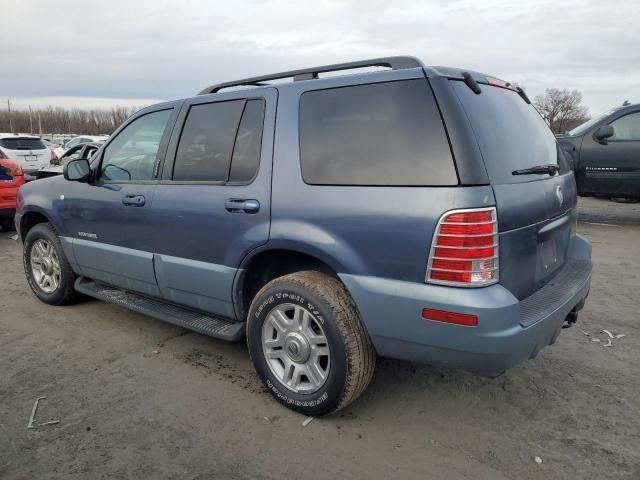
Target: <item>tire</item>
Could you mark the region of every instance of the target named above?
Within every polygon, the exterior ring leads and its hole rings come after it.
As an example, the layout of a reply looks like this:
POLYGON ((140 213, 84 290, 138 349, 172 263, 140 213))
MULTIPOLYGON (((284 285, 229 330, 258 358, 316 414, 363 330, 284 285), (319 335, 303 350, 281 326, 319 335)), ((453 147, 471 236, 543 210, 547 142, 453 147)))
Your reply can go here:
POLYGON ((2 230, 2 231, 7 232, 15 230, 14 221, 14 220, 10 218, 8 218, 0 220, 0 226, 2 230))
POLYGON ((308 416, 318 416, 333 413, 346 407, 363 393, 372 378, 375 366, 375 353, 369 337, 362 324, 355 304, 340 281, 328 275, 315 271, 303 271, 277 278, 263 287, 254 298, 250 308, 247 323, 247 341, 250 354, 258 375, 277 401, 291 409, 308 416), (288 386, 285 377, 290 378, 288 386))
POLYGON ((43 302, 52 305, 63 305, 71 303, 77 297, 74 288, 74 284, 76 277, 64 253, 61 242, 50 223, 40 223, 33 227, 26 235, 23 248, 23 262, 26 278, 34 294, 43 302), (43 245, 50 246, 50 250, 45 247, 46 254, 42 254, 43 245), (42 275, 51 279, 42 281, 42 275), (51 280, 52 276, 57 280, 51 280), (45 275, 43 273, 52 272, 45 275))

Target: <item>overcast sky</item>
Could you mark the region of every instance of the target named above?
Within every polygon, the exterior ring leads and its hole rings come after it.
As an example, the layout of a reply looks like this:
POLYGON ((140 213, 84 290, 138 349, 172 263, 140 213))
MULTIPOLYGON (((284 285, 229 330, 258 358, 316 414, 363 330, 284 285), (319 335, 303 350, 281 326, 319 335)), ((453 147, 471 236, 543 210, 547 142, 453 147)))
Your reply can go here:
POLYGON ((469 1, 465 0, 439 1, 416 0, 320 1, 240 0, 220 2, 213 0, 107 0, 2 0, 2 26, 0 30, 0 98, 8 96, 17 107, 55 105, 86 107, 120 105, 146 105, 161 100, 190 96, 211 83, 300 67, 390 55, 416 55, 429 65, 448 65, 479 70, 523 85, 532 97, 551 87, 579 89, 592 115, 628 100, 640 102, 640 4, 637 0, 469 1))

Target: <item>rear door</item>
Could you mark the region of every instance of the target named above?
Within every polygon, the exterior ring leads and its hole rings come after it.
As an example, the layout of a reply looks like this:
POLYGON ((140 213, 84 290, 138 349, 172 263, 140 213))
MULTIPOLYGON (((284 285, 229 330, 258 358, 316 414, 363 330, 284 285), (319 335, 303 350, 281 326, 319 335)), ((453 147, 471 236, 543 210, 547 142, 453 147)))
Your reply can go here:
POLYGON ((268 240, 270 224, 271 178, 273 140, 277 93, 273 87, 242 92, 202 96, 185 102, 170 142, 161 182, 154 198, 153 233, 156 249, 154 262, 161 294, 170 301, 231 318, 235 316, 232 299, 232 284, 239 265, 247 253, 268 240))
POLYGON ((569 165, 559 160, 557 143, 554 136, 533 106, 524 101, 514 90, 482 84, 480 94, 476 94, 463 82, 452 79, 451 83, 463 105, 477 141, 495 195, 500 237, 500 282, 520 299, 525 298, 549 281, 565 263, 571 239, 575 232, 577 195, 575 181, 569 165), (519 175, 512 172, 537 166, 550 164, 562 167, 558 174, 531 174, 519 175))
POLYGON ((580 157, 583 173, 583 190, 587 192, 604 194, 623 197, 640 197, 640 111, 625 114, 609 123, 614 129, 614 136, 600 142, 594 139, 591 132, 585 136, 582 145, 580 157))

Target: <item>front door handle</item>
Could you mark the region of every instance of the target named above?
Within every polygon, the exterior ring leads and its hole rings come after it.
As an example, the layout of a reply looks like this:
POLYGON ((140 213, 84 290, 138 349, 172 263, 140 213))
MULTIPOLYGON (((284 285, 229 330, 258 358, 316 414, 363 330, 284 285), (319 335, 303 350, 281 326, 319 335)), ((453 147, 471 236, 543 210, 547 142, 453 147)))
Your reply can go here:
POLYGON ((258 200, 252 199, 228 199, 225 203, 226 210, 232 213, 247 213, 254 214, 258 212, 260 208, 260 204, 258 200))
POLYGON ((144 196, 142 195, 126 195, 126 196, 122 198, 122 202, 125 206, 136 207, 140 207, 144 206, 146 201, 144 196))

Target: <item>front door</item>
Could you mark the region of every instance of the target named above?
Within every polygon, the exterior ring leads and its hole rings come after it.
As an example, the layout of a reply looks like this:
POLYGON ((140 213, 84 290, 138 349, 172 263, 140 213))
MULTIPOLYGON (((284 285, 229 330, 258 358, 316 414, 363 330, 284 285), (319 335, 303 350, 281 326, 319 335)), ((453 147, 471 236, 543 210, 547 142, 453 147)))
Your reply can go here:
POLYGON ((232 299, 232 287, 237 268, 247 253, 268 240, 270 223, 270 199, 273 140, 277 92, 272 87, 247 91, 203 96, 184 103, 170 142, 161 181, 154 197, 154 237, 157 254, 155 260, 156 273, 162 296, 171 301, 229 318, 235 317, 232 299))
POLYGON ((580 190, 591 193, 598 193, 622 197, 640 197, 640 111, 624 115, 610 123, 614 130, 614 135, 600 143, 593 139, 592 135, 585 135, 581 151, 580 162, 582 167, 583 185, 580 190))
POLYGON ((116 132, 92 164, 93 175, 90 183, 68 182, 64 197, 64 230, 71 240, 75 261, 84 276, 123 288, 151 295, 159 296, 153 265, 153 247, 150 232, 152 203, 157 183, 157 166, 162 159, 176 114, 176 107, 142 113, 116 132))

